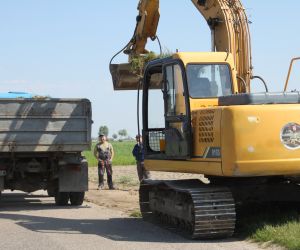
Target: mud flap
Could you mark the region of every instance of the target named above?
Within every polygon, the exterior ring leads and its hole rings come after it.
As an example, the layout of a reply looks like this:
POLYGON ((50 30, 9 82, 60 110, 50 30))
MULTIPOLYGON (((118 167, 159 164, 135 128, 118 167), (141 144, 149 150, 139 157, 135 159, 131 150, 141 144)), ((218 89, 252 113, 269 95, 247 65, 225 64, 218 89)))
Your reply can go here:
POLYGON ((4 191, 4 176, 0 176, 0 192, 3 191, 4 191))
POLYGON ((83 192, 88 191, 88 165, 86 160, 85 159, 80 163, 82 164, 74 165, 69 165, 61 166, 59 172, 59 192, 83 192))

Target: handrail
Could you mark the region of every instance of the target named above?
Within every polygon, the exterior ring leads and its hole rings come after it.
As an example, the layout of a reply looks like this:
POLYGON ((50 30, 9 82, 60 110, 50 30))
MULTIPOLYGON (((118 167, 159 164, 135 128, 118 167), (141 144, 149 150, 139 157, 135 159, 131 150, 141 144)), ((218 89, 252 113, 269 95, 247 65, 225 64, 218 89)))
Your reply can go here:
POLYGON ((294 62, 298 60, 300 60, 300 57, 295 57, 297 58, 293 58, 291 61, 287 77, 284 89, 284 92, 286 92, 288 84, 290 77, 290 76, 294 62))

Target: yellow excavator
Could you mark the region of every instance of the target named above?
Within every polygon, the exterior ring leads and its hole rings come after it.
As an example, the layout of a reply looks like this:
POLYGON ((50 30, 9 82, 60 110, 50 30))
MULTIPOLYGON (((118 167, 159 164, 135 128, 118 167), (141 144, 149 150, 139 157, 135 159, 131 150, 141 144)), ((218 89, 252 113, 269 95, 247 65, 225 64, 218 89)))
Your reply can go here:
MULTIPOLYGON (((129 63, 119 64, 109 64, 115 90, 130 90, 142 88, 143 94, 142 109, 143 119, 143 145, 145 152, 145 166, 147 170, 204 174, 210 183, 204 183, 198 179, 186 180, 142 180, 140 187, 140 208, 144 219, 166 223, 189 237, 202 239, 231 237, 235 231, 236 219, 236 205, 240 203, 260 201, 300 201, 300 97, 299 92, 287 92, 288 78, 283 92, 270 93, 262 77, 253 75, 252 69, 250 36, 247 16, 240 0, 191 0, 194 5, 207 21, 211 31, 212 45, 212 52, 177 52, 170 56, 150 61, 143 70, 143 78, 132 71, 132 61, 138 57, 144 57, 148 52, 145 47, 148 39, 158 39, 156 33, 159 20, 159 0, 140 0, 138 6, 139 13, 133 37, 122 51, 129 55, 129 63), (260 79, 266 90, 262 93, 251 94, 251 81, 256 78, 260 79)), ((298 58, 291 61, 289 76, 293 62, 298 58)))

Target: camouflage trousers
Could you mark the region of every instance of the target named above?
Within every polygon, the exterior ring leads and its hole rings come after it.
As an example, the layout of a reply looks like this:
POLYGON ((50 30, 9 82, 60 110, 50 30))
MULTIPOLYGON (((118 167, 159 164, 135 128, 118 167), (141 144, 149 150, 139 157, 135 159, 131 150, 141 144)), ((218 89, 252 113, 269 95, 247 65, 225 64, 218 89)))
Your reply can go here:
POLYGON ((99 186, 102 187, 104 186, 104 175, 106 171, 107 177, 107 182, 110 189, 113 189, 112 172, 112 164, 107 160, 103 160, 105 161, 99 161, 98 164, 98 172, 99 182, 99 186))

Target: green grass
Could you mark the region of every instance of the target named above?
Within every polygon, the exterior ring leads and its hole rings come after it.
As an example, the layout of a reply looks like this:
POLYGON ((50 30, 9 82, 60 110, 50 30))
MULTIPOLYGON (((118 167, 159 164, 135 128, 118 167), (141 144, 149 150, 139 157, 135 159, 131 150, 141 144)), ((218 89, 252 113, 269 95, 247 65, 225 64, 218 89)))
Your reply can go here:
POLYGON ((254 241, 263 243, 267 242, 279 245, 287 249, 292 250, 300 250, 300 204, 287 204, 283 205, 269 204, 262 206, 251 206, 246 208, 242 208, 242 211, 240 211, 240 217, 238 220, 237 231, 238 235, 239 235, 254 241))
POLYGON ((135 218, 142 218, 142 215, 140 211, 134 211, 128 216, 135 218))
MULTIPOLYGON (((110 142, 113 146, 115 154, 115 156, 113 160, 113 165, 133 165, 135 164, 135 160, 133 156, 132 155, 132 150, 135 144, 135 141, 124 141, 122 142, 110 142)), ((86 151, 85 150, 84 155, 88 161, 89 166, 92 167, 96 167, 97 165, 97 161, 94 156, 93 153, 95 143, 93 143, 91 151, 86 151)))

